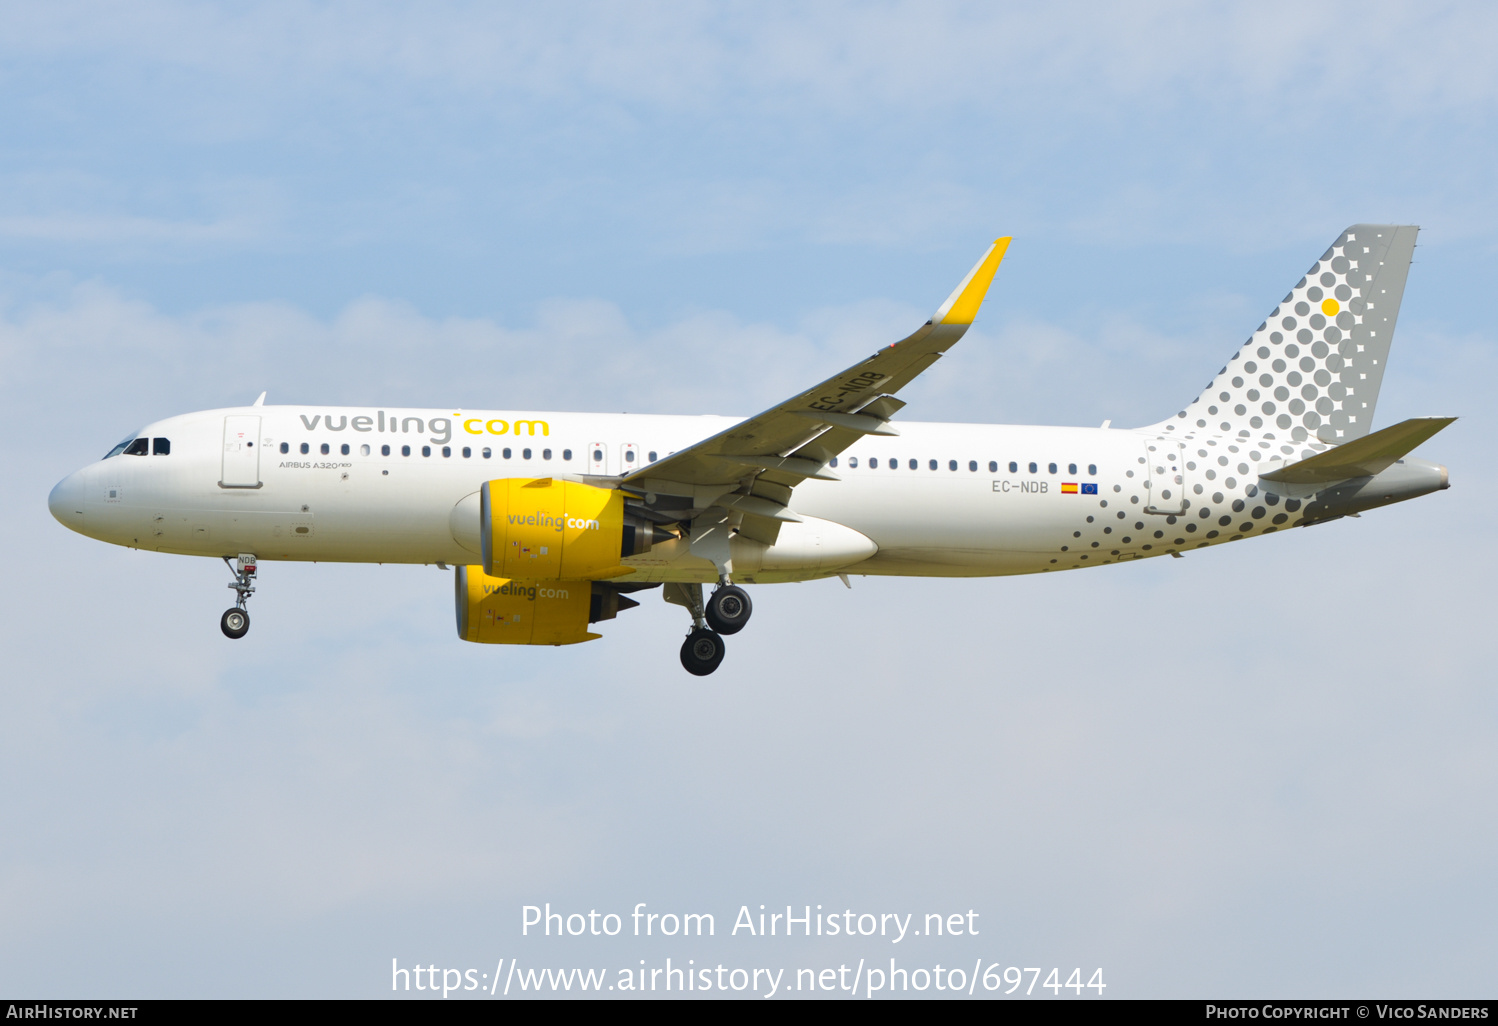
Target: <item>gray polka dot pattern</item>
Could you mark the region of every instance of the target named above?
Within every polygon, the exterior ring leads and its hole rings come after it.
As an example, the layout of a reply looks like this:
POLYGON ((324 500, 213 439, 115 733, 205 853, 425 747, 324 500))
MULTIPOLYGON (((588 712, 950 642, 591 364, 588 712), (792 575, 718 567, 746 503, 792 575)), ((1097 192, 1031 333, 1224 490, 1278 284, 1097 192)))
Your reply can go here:
POLYGON ((1146 516, 1122 528, 1130 533, 1105 539, 1091 514, 1057 539, 1052 569, 1059 570, 1172 553, 1268 533, 1305 522, 1304 500, 1279 494, 1260 474, 1368 434, 1414 246, 1415 227, 1360 224, 1346 230, 1297 283, 1195 401, 1172 418, 1138 430, 1138 466, 1125 474, 1132 514, 1146 516), (1092 560, 1077 548, 1099 549, 1092 560))
POLYGON ((1181 436, 1215 434, 1276 441, 1343 443, 1368 433, 1408 269, 1407 248, 1413 245, 1413 230, 1381 225, 1357 225, 1345 231, 1276 307, 1196 401, 1155 429, 1181 436))

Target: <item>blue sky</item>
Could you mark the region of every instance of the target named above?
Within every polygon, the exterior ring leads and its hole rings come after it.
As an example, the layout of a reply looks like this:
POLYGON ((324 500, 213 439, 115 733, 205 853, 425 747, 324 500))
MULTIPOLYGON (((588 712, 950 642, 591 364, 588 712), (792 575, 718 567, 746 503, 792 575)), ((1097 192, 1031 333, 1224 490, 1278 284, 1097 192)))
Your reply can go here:
MULTIPOLYGON (((686 948, 521 941, 520 905, 698 907, 730 918, 740 904, 824 903, 878 910, 980 909, 994 932, 942 955, 1105 968, 1114 996, 1490 994, 1498 718, 1491 689, 1492 435, 1495 111, 1498 16, 1483 5, 730 5, 90 5, 0 6, 0 415, 6 423, 0 775, 0 991, 15 994, 379 996, 391 957, 455 966, 692 956, 686 948), (1363 220, 1423 226, 1376 423, 1442 413, 1463 418, 1420 451, 1452 468, 1452 490, 1352 520, 1178 559, 1042 580, 824 582, 759 590, 756 621, 708 683, 679 673, 677 612, 651 600, 576 650, 492 651, 452 638, 449 576, 433 568, 265 565, 251 637, 234 646, 216 632, 225 575, 206 561, 110 549, 62 530, 44 509, 50 485, 142 422, 242 402, 368 403, 749 414, 919 325, 997 234, 1016 237, 981 317, 959 349, 906 393, 909 419, 1134 425, 1171 413, 1200 387, 1343 227, 1363 220)), ((790 966, 889 954, 884 948, 810 943, 772 955, 790 966)), ((769 958, 738 940, 705 945, 697 957, 746 963, 769 958)))

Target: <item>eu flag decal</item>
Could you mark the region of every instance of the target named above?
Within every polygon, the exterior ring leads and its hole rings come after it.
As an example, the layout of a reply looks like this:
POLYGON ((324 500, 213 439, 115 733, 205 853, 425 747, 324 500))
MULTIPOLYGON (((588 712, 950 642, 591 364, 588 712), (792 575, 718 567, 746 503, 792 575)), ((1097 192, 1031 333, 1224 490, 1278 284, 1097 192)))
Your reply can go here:
POLYGON ((1082 483, 1080 487, 1081 489, 1081 494, 1088 495, 1098 495, 1098 487, 1096 483, 1082 483))

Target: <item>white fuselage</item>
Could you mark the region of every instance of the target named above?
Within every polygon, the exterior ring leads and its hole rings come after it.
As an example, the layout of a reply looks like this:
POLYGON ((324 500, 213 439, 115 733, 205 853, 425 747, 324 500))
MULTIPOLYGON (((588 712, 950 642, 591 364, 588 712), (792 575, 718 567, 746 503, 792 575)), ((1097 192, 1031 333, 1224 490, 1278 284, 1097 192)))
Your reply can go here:
MULTIPOLYGON (((151 424, 139 436, 169 440, 168 455, 116 455, 85 467, 58 484, 49 503, 59 520, 82 534, 129 547, 204 556, 256 553, 262 560, 477 564, 477 492, 485 481, 510 477, 613 475, 632 472, 733 425, 737 418, 635 415, 264 406, 186 414, 151 424)), ((1150 512, 1148 445, 1167 437, 1156 431, 901 422, 898 437, 865 437, 836 460, 836 481, 808 480, 797 487, 790 507, 804 522, 785 527, 779 544, 787 551, 824 546, 833 556, 775 558, 775 547, 737 575, 746 582, 803 579, 839 572, 925 576, 976 576, 1030 573, 1133 559, 1269 531, 1294 519, 1276 499, 1257 498, 1257 461, 1270 455, 1247 440, 1226 437, 1193 441, 1181 454, 1176 496, 1189 496, 1177 515, 1150 512), (861 535, 871 546, 838 549, 840 541, 861 535)), ((692 556, 686 542, 624 561, 638 568, 632 582, 715 580, 711 563, 692 556)))

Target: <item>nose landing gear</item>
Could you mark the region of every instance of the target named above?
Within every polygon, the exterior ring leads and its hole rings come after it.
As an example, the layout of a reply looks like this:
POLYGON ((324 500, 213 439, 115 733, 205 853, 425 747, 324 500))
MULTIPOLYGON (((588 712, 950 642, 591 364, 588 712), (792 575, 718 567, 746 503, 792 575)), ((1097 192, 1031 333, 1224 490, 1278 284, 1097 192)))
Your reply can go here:
POLYGON ((236 591, 237 597, 235 606, 225 611, 221 619, 221 629, 225 636, 231 639, 240 639, 248 632, 250 621, 246 606, 249 597, 255 590, 253 583, 257 569, 255 554, 240 553, 234 562, 228 557, 222 557, 235 579, 228 587, 236 591))

